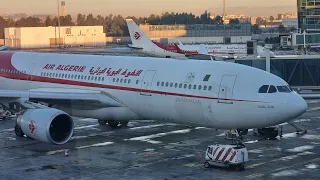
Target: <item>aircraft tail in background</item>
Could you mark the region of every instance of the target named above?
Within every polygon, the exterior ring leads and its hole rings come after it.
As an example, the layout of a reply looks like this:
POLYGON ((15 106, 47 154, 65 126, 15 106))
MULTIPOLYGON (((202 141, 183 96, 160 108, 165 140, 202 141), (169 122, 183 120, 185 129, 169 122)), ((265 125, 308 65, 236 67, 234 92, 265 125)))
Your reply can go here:
POLYGON ((145 48, 147 46, 153 45, 153 43, 145 34, 132 19, 126 19, 127 24, 130 35, 131 41, 132 41, 132 45, 129 45, 130 47, 140 49, 145 48))

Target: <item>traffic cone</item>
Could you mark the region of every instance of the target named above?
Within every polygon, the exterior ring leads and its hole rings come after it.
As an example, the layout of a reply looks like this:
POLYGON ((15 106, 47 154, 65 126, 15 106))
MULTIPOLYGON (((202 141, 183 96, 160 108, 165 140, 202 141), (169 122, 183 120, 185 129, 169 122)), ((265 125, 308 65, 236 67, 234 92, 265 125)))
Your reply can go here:
POLYGON ((68 149, 66 149, 65 152, 65 157, 68 157, 68 149))

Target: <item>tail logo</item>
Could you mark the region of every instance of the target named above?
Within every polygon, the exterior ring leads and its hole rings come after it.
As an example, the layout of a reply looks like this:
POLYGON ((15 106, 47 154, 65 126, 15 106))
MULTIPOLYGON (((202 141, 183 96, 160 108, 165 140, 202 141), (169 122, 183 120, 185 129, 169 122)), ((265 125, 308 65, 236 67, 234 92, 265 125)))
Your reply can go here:
POLYGON ((141 34, 139 32, 135 32, 134 37, 136 40, 142 39, 140 38, 142 37, 141 34))

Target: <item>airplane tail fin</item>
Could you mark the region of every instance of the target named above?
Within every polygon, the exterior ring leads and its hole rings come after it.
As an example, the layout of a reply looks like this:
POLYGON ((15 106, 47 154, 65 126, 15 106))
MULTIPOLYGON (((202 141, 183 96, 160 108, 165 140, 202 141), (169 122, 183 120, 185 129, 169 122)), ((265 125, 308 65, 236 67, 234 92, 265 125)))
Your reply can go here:
POLYGON ((131 40, 132 42, 132 46, 138 48, 142 48, 151 44, 153 44, 152 42, 144 33, 132 19, 126 19, 127 24, 130 35, 131 40))

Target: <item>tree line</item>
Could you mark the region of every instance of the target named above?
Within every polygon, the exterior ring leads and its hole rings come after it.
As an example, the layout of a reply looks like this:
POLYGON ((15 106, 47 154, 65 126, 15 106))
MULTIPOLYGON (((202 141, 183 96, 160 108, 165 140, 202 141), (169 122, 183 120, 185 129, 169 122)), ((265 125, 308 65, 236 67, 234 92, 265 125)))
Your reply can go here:
MULTIPOLYGON (((62 16, 59 18, 61 26, 104 26, 105 33, 109 36, 128 36, 129 34, 126 23, 125 19, 130 18, 134 20, 137 24, 141 24, 146 23, 153 25, 160 25, 189 24, 223 24, 223 20, 221 16, 217 16, 213 19, 210 18, 211 14, 206 11, 204 13, 198 16, 191 13, 171 13, 167 12, 160 15, 151 14, 149 17, 136 17, 132 16, 124 17, 120 15, 115 15, 111 14, 107 16, 93 16, 93 14, 87 14, 89 15, 79 13, 77 16, 75 22, 72 18, 70 14, 66 16, 62 16)), ((0 16, 0 39, 4 39, 4 28, 9 27, 39 27, 54 26, 58 26, 58 21, 57 17, 53 18, 48 17, 43 21, 36 17, 31 16, 26 18, 22 18, 16 21, 12 19, 5 19, 0 16)), ((238 24, 240 20, 235 19, 230 21, 231 24, 238 24)))

